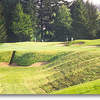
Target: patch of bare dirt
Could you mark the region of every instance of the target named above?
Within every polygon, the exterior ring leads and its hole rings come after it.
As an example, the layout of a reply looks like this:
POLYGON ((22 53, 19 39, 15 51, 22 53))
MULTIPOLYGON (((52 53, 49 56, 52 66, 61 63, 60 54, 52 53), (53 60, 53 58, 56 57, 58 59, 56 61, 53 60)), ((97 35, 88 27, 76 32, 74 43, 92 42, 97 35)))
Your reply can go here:
POLYGON ((8 62, 0 62, 0 67, 11 67, 9 66, 21 67, 19 66, 15 63, 14 63, 10 65, 9 64, 8 62))
POLYGON ((20 66, 15 63, 13 63, 10 65, 8 64, 10 63, 4 62, 0 62, 0 67, 12 67, 10 66, 16 67, 40 67, 44 65, 48 64, 48 62, 39 62, 35 63, 30 66, 20 66))
POLYGON ((60 47, 66 46, 66 43, 62 43, 55 46, 60 47))
POLYGON ((4 66, 5 67, 9 67, 9 64, 6 62, 0 62, 0 67, 4 66))
POLYGON ((48 64, 48 62, 39 62, 32 64, 31 67, 33 66, 34 67, 38 67, 48 64))

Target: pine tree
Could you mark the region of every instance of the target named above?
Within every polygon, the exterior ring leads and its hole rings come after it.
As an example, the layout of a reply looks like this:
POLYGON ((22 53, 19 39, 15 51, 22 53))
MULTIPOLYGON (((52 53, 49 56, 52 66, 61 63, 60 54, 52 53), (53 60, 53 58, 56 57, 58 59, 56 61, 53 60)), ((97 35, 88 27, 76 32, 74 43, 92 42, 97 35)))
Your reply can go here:
POLYGON ((34 31, 32 27, 32 24, 30 15, 24 13, 23 10, 22 6, 19 2, 16 6, 15 12, 13 17, 12 28, 12 29, 14 33, 18 38, 18 41, 27 41, 34 40, 34 31))
MULTIPOLYGON (((54 17, 56 16, 54 16, 57 11, 60 5, 61 6, 63 4, 68 4, 68 2, 64 0, 34 0, 35 8, 36 8, 37 15, 39 20, 38 26, 40 30, 41 39, 44 39, 49 40, 53 39, 54 34, 54 30, 55 30, 53 26, 54 21, 54 17)), ((33 0, 30 0, 32 1, 33 1, 33 0)))
POLYGON ((38 34, 38 21, 36 9, 35 5, 35 1, 33 0, 23 0, 22 3, 24 11, 24 13, 28 14, 29 15, 30 15, 32 23, 32 27, 34 31, 35 35, 34 33, 35 37, 39 37, 37 36, 38 34))
POLYGON ((85 3, 88 13, 88 17, 89 21, 88 24, 89 30, 88 28, 90 37, 92 39, 96 37, 98 25, 97 21, 98 17, 97 9, 91 2, 90 4, 87 0, 86 5, 85 3))
POLYGON ((75 34, 73 34, 76 39, 85 39, 89 38, 88 29, 88 13, 85 5, 83 1, 84 0, 76 0, 73 4, 71 8, 72 17, 73 21, 72 25, 73 27, 73 33, 75 34))
POLYGON ((98 14, 97 23, 97 31, 96 38, 99 39, 100 39, 100 11, 98 9, 97 11, 97 16, 98 14))
POLYGON ((66 5, 62 5, 59 9, 56 15, 55 20, 55 28, 56 30, 55 35, 58 40, 65 41, 66 40, 66 36, 69 37, 70 33, 70 31, 72 27, 71 24, 72 26, 72 20, 70 10, 66 5))
POLYGON ((55 4, 56 6, 59 0, 37 0, 37 2, 35 2, 37 14, 39 20, 38 27, 39 25, 41 39, 44 39, 42 40, 49 38, 49 39, 53 36, 52 27, 52 23, 54 19, 53 18, 53 14, 55 11, 56 7, 55 4))
POLYGON ((13 33, 11 28, 12 20, 13 13, 16 6, 16 3, 18 3, 18 0, 3 0, 1 1, 4 8, 3 11, 4 15, 5 23, 7 30, 7 41, 10 42, 14 42, 16 39, 15 35, 13 33))
POLYGON ((6 31, 5 20, 3 14, 3 7, 1 1, 0 3, 0 42, 6 42, 7 40, 7 35, 6 31))

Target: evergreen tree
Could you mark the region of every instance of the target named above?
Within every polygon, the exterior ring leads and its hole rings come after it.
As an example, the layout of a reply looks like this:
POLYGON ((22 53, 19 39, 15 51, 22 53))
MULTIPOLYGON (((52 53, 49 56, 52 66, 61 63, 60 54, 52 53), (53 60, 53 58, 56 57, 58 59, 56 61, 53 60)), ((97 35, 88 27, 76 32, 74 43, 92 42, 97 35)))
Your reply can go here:
POLYGON ((38 0, 35 2, 37 14, 39 21, 38 26, 40 30, 40 33, 41 39, 46 40, 44 39, 48 40, 49 37, 49 41, 53 35, 52 28, 52 23, 54 19, 53 20, 53 15, 56 9, 56 8, 55 4, 56 6, 59 0, 38 0))
POLYGON ((30 15, 32 23, 32 27, 34 31, 35 35, 34 33, 35 37, 38 37, 38 29, 39 31, 38 26, 38 21, 36 9, 35 5, 35 1, 33 0, 24 0, 24 2, 22 1, 23 6, 24 8, 24 12, 29 15, 30 15))
POLYGON ((88 13, 88 18, 89 20, 88 25, 89 29, 88 27, 90 37, 91 39, 96 37, 97 32, 98 28, 97 30, 98 26, 98 23, 97 22, 98 16, 97 9, 91 2, 90 4, 87 0, 86 5, 85 3, 88 13))
POLYGON ((100 39, 100 11, 98 9, 97 12, 98 16, 97 21, 97 31, 96 38, 99 39, 100 39))
POLYGON ((45 40, 44 39, 47 41, 47 40, 51 40, 54 35, 54 29, 53 24, 54 20, 54 16, 59 7, 60 6, 65 3, 66 5, 67 3, 67 1, 61 0, 29 0, 31 3, 32 6, 33 4, 36 12, 35 13, 38 18, 38 28, 40 29, 40 33, 41 39, 45 40))
POLYGON ((71 24, 72 26, 72 20, 70 10, 66 5, 62 5, 59 9, 56 15, 55 20, 55 31, 56 29, 55 34, 55 38, 59 39, 57 40, 65 41, 66 40, 66 36, 69 37, 71 31, 70 31, 72 27, 71 24))
POLYGON ((17 37, 18 37, 18 41, 27 41, 34 40, 34 31, 32 27, 32 24, 30 15, 24 13, 23 10, 22 6, 19 2, 16 7, 15 12, 13 18, 12 26, 12 30, 17 37))
POLYGON ((1 1, 0 3, 0 42, 6 42, 7 40, 7 35, 6 31, 5 20, 3 14, 3 7, 1 1))
POLYGON ((85 5, 83 1, 84 0, 76 0, 75 2, 74 0, 73 6, 72 4, 71 10, 73 22, 72 24, 73 28, 73 33, 75 34, 73 34, 76 39, 86 39, 90 37, 88 33, 89 33, 88 30, 88 23, 89 19, 88 18, 88 13, 85 5))
POLYGON ((16 3, 18 3, 18 0, 3 0, 1 1, 4 8, 3 11, 4 12, 5 24, 6 25, 8 38, 7 39, 8 42, 12 42, 16 40, 16 38, 12 31, 11 26, 12 22, 12 18, 14 10, 16 6, 16 3))

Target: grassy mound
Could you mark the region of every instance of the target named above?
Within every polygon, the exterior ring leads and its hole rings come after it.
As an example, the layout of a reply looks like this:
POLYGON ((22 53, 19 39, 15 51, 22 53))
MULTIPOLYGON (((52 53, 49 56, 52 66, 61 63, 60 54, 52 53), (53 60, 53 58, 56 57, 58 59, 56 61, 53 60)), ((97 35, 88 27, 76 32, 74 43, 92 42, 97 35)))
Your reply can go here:
POLYGON ((53 70, 55 71, 55 75, 54 73, 53 75, 48 77, 49 80, 53 78, 55 79, 53 81, 46 84, 42 86, 44 89, 45 91, 46 89, 48 94, 51 91, 62 89, 62 88, 76 85, 82 83, 98 79, 100 78, 100 62, 99 64, 100 59, 100 55, 97 54, 97 56, 94 52, 94 55, 92 51, 92 53, 86 52, 79 52, 77 53, 71 53, 71 54, 69 53, 68 55, 66 54, 52 62, 52 63, 48 65, 49 69, 49 70, 53 70), (48 87, 51 90, 49 91, 48 92, 48 87))
POLYGON ((48 94, 54 91, 62 89, 67 87, 76 85, 82 83, 98 79, 100 79, 100 62, 99 64, 100 59, 100 55, 96 54, 98 52, 87 52, 83 51, 85 52, 74 52, 64 53, 58 56, 55 56, 55 58, 53 58, 51 63, 50 63, 46 66, 40 67, 22 68, 14 68, 12 67, 8 68, 4 67, 0 67, 0 71, 1 79, 0 81, 1 85, 0 90, 2 90, 1 93, 1 94, 10 93, 20 93, 25 94, 23 93, 41 94, 48 94), (3 90, 1 89, 3 88, 3 90), (7 87, 9 88, 6 88, 7 87), (10 89, 12 90, 9 90, 10 89), (26 92, 23 92, 24 91, 26 92))
POLYGON ((50 61, 54 56, 55 55, 51 54, 43 53, 45 54, 41 53, 29 52, 25 53, 27 52, 16 52, 16 54, 13 62, 17 64, 17 65, 24 66, 32 65, 33 63, 40 62, 50 62, 50 61))
MULTIPOLYGON (((18 51, 17 51, 13 60, 13 63, 15 63, 20 66, 28 66, 34 64, 32 63, 41 62, 51 62, 55 57, 59 55, 60 54, 56 54, 55 52, 55 55, 51 53, 44 53, 32 52, 20 51, 22 52, 18 51)), ((9 64, 12 55, 12 51, 7 51, 5 52, 0 52, 0 62, 8 62, 9 64)))
MULTIPOLYGON (((14 62, 18 63, 20 65, 30 65, 31 63, 43 61, 49 61, 49 64, 46 65, 41 67, 34 67, 36 66, 30 67, 8 67, 0 66, 0 94, 49 94, 53 92, 54 91, 60 90, 68 87, 84 83, 95 80, 100 79, 100 48, 85 48, 84 49, 85 45, 77 47, 78 46, 57 46, 61 43, 44 43, 40 44, 38 43, 37 42, 37 46, 33 47, 27 45, 33 44, 31 43, 25 43, 19 44, 21 43, 17 43, 13 44, 1 44, 3 45, 0 45, 4 47, 4 51, 0 46, 0 60, 1 58, 0 62, 4 61, 4 57, 5 59, 5 61, 9 61, 9 59, 11 56, 12 50, 15 50, 15 48, 17 52, 15 56, 14 62), (7 45, 12 48, 11 51, 9 51, 10 49, 5 50, 6 47, 7 49, 7 45), (9 55, 7 58, 4 56, 9 55), (39 50, 40 48, 40 52, 39 50)), ((34 44, 32 45, 36 45, 36 44, 32 43, 34 44)), ((82 93, 83 94, 86 92, 82 93)))
POLYGON ((89 82, 82 84, 74 86, 67 88, 66 88, 62 90, 57 91, 50 94, 100 94, 100 80, 94 80, 96 81, 89 82))

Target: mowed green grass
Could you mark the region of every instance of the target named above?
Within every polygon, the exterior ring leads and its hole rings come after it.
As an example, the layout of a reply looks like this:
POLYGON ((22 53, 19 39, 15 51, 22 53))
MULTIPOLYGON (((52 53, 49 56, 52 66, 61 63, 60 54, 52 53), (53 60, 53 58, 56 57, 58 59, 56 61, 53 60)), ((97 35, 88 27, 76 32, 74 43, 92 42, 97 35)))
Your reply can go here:
POLYGON ((98 80, 97 80, 89 82, 82 84, 81 84, 67 88, 65 88, 65 89, 54 92, 51 94, 100 94, 100 79, 98 80))
POLYGON ((100 46, 100 42, 99 44, 100 40, 98 39, 94 40, 77 40, 70 43, 71 44, 83 43, 84 46, 100 46))
MULTIPOLYGON (((58 90, 58 91, 63 89, 66 88, 91 81, 96 81, 94 80, 100 79, 100 48, 98 47, 89 47, 90 44, 94 46, 94 44, 96 45, 100 43, 100 40, 86 40, 90 42, 89 43, 85 40, 78 40, 78 42, 85 41, 85 44, 78 45, 73 45, 73 43, 70 43, 69 46, 64 46, 64 42, 56 42, 36 43, 32 42, 12 43, 5 43, 0 45, 0 62, 9 62, 13 50, 16 50, 16 54, 13 62, 21 66, 19 67, 12 66, 8 67, 4 66, 0 66, 0 94, 50 94, 58 90), (38 62, 42 62, 45 61, 49 63, 46 65, 41 66, 37 67, 38 66, 26 67, 33 63, 38 62)), ((95 93, 99 94, 99 90, 95 93)), ((92 90, 91 91, 91 93, 95 94, 92 90)), ((66 94, 70 94, 70 90, 69 93, 64 93, 66 94)), ((74 41, 74 44, 77 42, 77 41, 74 41)), ((86 92, 82 93, 80 94, 86 94, 84 93, 86 92)), ((90 92, 87 92, 87 94, 90 93, 90 92)))

